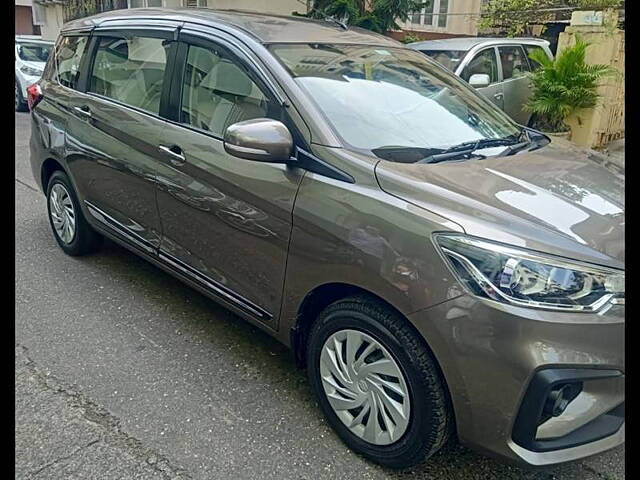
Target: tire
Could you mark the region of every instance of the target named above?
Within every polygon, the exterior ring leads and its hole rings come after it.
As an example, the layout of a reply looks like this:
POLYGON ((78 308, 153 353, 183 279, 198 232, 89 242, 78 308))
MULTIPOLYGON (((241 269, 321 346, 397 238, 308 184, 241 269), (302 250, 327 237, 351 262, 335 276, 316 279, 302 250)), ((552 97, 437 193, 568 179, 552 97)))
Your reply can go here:
POLYGON ((64 252, 71 256, 78 256, 97 251, 102 244, 103 237, 99 234, 88 224, 80 207, 77 196, 67 175, 62 170, 56 170, 50 178, 47 187, 47 201, 48 217, 55 239, 64 252), (64 225, 66 219, 70 225, 73 224, 73 233, 69 235, 70 229, 61 229, 60 224, 64 225), (63 203, 58 203, 56 199, 63 203))
POLYGON ((454 422, 447 389, 432 354, 404 318, 375 299, 364 295, 347 298, 333 303, 320 314, 310 331, 307 352, 307 373, 312 388, 329 423, 350 449, 375 462, 390 468, 406 468, 423 462, 445 445, 453 432, 454 422), (409 400, 408 421, 402 430, 402 416, 395 415, 401 422, 393 422, 387 394, 386 404, 378 387, 372 386, 382 378, 368 372, 363 381, 364 365, 373 363, 390 366, 385 356, 394 360, 403 377, 387 372, 383 375, 388 384, 393 383, 394 390, 408 389, 405 396, 395 395, 396 404, 405 408, 405 399, 409 400), (359 398, 369 396, 368 419, 352 429, 347 426, 347 422, 355 422, 367 406, 346 410, 342 404, 345 394, 353 395, 357 392, 359 398), (335 369, 328 367, 334 357, 339 365, 338 351, 343 361, 341 365, 348 365, 350 357, 348 351, 350 338, 355 339, 352 343, 351 352, 355 351, 355 367, 351 372, 351 384, 345 383, 345 376, 335 375, 335 369), (373 443, 364 439, 375 408, 380 412, 377 426, 380 434, 373 443), (367 351, 366 342, 378 344, 383 349, 370 351, 363 360, 367 351), (335 410, 329 401, 338 402, 343 410, 335 410), (379 409, 372 405, 384 405, 384 412, 379 409), (344 338, 340 347, 334 340, 344 338), (331 401, 326 388, 332 392, 331 401), (390 426, 385 432, 383 424, 390 426), (333 345, 334 354, 329 353, 333 345), (336 384, 343 389, 333 388, 336 384), (357 351, 358 342, 362 342, 357 351))
POLYGON ((27 103, 23 97, 22 94, 21 90, 20 85, 16 79, 15 86, 15 111, 22 112, 26 111, 28 110, 27 105, 27 103))

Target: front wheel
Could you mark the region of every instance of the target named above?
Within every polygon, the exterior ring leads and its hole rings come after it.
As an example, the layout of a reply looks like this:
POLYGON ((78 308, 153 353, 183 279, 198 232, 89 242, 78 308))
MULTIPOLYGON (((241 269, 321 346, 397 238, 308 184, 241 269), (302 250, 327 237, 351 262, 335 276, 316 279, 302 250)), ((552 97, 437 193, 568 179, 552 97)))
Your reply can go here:
POLYGON ((330 424, 349 447, 373 461, 392 468, 405 468, 424 461, 443 446, 452 432, 453 420, 447 392, 439 371, 431 354, 418 335, 398 314, 376 300, 364 295, 337 301, 320 314, 310 333, 307 361, 308 374, 311 385, 330 424))

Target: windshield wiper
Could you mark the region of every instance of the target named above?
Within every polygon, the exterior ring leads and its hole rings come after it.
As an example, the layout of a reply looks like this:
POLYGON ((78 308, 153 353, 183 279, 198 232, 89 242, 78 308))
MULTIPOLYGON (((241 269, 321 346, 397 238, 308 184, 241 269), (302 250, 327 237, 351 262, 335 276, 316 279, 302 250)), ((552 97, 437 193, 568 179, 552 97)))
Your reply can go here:
MULTIPOLYGON (((506 138, 488 139, 482 139, 474 141, 470 141, 461 143, 448 148, 436 154, 430 155, 415 163, 424 163, 431 164, 454 159, 470 155, 477 150, 487 148, 502 146, 512 146, 518 141, 511 138, 507 137, 506 138)), ((477 155, 483 158, 487 158, 483 155, 477 155)))

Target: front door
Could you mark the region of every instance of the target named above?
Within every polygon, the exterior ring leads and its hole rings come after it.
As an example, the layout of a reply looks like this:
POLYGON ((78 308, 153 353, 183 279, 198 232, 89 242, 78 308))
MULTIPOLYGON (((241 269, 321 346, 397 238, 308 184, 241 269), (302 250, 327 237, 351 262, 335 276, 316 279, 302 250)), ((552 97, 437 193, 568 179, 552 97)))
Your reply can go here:
POLYGON ((156 201, 157 188, 155 175, 158 165, 167 161, 158 149, 165 122, 160 116, 163 86, 168 83, 167 65, 172 49, 170 39, 174 34, 170 31, 96 31, 92 46, 92 55, 88 68, 86 92, 75 92, 70 101, 70 118, 67 130, 67 161, 81 195, 81 200, 93 220, 110 231, 134 244, 148 253, 155 253, 160 245, 161 227, 156 201))
POLYGON ((237 158, 225 153, 222 139, 226 128, 234 123, 250 119, 267 117, 283 120, 280 105, 274 101, 246 59, 230 45, 190 36, 183 31, 177 57, 171 96, 176 103, 175 124, 165 130, 161 143, 168 161, 158 172, 158 203, 163 229, 160 256, 216 296, 249 316, 275 329, 279 313, 294 200, 303 172, 280 164, 264 163, 237 158))
POLYGON ((468 82, 472 75, 477 74, 485 74, 489 76, 490 82, 489 86, 482 88, 476 90, 483 95, 503 111, 504 105, 503 99, 504 97, 502 84, 500 83, 498 66, 495 49, 494 47, 488 47, 476 53, 466 66, 462 69, 461 78, 468 82))
POLYGON ((521 46, 500 46, 498 48, 502 71, 504 100, 504 110, 510 117, 518 123, 524 125, 528 123, 530 112, 525 111, 525 106, 530 95, 530 80, 529 76, 530 68, 525 52, 521 46))

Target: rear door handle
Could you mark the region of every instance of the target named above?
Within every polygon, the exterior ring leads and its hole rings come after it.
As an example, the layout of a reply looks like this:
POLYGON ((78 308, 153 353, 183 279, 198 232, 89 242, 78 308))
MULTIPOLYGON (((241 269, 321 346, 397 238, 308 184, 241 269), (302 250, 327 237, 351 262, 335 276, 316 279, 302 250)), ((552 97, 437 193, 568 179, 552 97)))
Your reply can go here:
POLYGON ((494 93, 494 98, 498 100, 503 98, 504 94, 500 92, 499 92, 495 94, 494 93))
POLYGON ((172 164, 179 166, 185 164, 186 160, 184 156, 180 147, 174 145, 170 147, 163 145, 158 146, 159 151, 169 156, 172 164))
POLYGON ((88 107, 84 106, 85 107, 77 107, 77 106, 73 108, 75 112, 86 118, 91 118, 92 114, 88 107))

